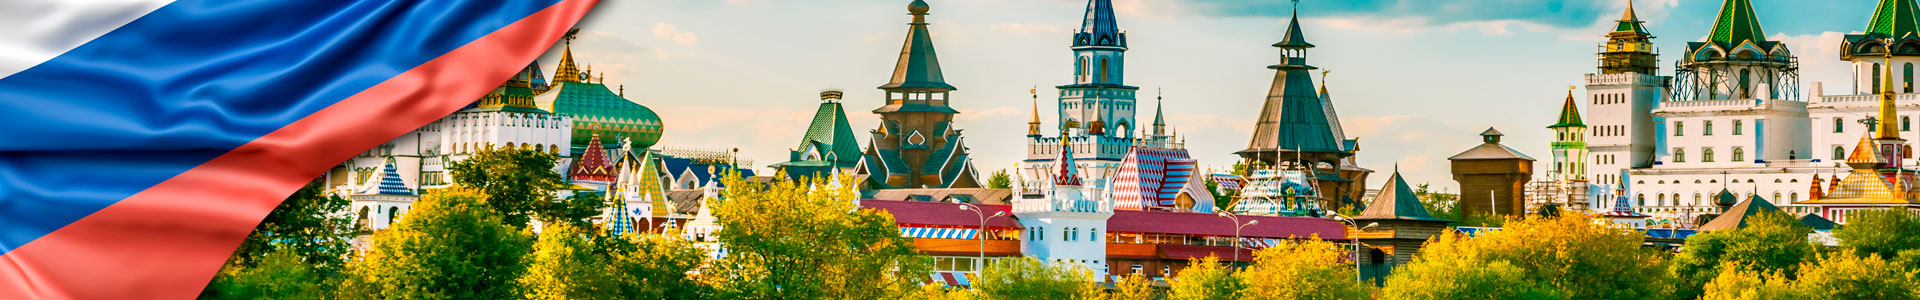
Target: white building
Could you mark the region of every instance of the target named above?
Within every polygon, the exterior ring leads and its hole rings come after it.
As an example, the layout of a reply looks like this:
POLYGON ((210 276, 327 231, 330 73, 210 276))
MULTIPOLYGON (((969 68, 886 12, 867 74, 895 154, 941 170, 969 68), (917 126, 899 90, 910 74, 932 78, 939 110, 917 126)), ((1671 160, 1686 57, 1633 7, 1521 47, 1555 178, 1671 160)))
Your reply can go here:
POLYGON ((1021 252, 1025 255, 1057 265, 1078 265, 1087 268, 1097 274, 1107 274, 1106 229, 1109 220, 1115 213, 1111 201, 1094 195, 1102 194, 1091 185, 1086 185, 1076 171, 1071 146, 1062 145, 1063 151, 1057 156, 1053 165, 1057 166, 1041 185, 1044 192, 1037 195, 1019 195, 1013 202, 1012 210, 1023 228, 1026 242, 1021 243, 1021 252))

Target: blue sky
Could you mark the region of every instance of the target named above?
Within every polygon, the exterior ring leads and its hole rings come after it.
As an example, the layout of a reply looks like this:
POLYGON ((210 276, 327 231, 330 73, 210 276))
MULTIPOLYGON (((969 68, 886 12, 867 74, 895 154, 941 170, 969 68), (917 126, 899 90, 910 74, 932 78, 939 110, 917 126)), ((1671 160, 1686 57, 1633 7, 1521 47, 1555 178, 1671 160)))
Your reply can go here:
MULTIPOLYGON (((1308 40, 1319 46, 1310 53, 1310 64, 1332 71, 1328 84, 1348 135, 1362 139, 1361 165, 1388 173, 1396 162, 1411 183, 1427 182, 1456 191, 1445 158, 1480 143, 1476 134, 1491 126, 1509 135, 1505 143, 1535 157, 1548 158, 1548 138, 1567 88, 1595 69, 1594 49, 1626 6, 1626 1, 1424 0, 1304 0, 1299 7, 1308 40)), ((626 97, 657 110, 667 124, 661 145, 739 149, 761 166, 783 161, 804 130, 823 88, 846 89, 850 121, 862 133, 875 126, 882 93, 873 87, 885 84, 907 29, 906 1, 846 0, 605 0, 584 22, 574 50, 577 59, 606 74, 608 85, 626 85, 626 97)), ((1129 32, 1128 83, 1146 90, 1165 89, 1167 121, 1179 131, 1202 164, 1222 169, 1236 160, 1230 153, 1245 147, 1270 81, 1278 52, 1269 46, 1282 35, 1290 5, 1282 0, 1114 0, 1121 27, 1129 32)), ((1079 27, 1085 0, 930 0, 933 36, 948 83, 960 88, 950 96, 982 173, 1009 167, 1023 155, 1030 86, 1056 86, 1071 81, 1070 34, 1079 27)), ((1845 81, 1849 70, 1835 51, 1843 34, 1864 28, 1875 1, 1751 0, 1770 39, 1784 41, 1801 59, 1803 88, 1817 81, 1845 81)), ((1641 0, 1634 3, 1663 53, 1661 75, 1671 75, 1671 65, 1686 43, 1703 38, 1722 4, 1719 0, 1641 0)), ((541 60, 548 69, 558 60, 558 47, 541 60)), ((1387 174, 1378 174, 1367 185, 1377 187, 1387 174)), ((1042 106, 1053 100, 1042 90, 1042 106)), ((1054 120, 1044 108, 1042 120, 1054 120)))

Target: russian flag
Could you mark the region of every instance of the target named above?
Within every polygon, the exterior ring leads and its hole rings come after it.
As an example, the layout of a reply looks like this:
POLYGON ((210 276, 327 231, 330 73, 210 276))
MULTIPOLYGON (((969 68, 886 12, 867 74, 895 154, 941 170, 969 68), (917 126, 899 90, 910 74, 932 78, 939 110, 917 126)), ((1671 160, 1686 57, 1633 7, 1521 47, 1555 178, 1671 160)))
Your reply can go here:
POLYGON ((498 85, 546 50, 595 5, 597 0, 461 1, 434 0, 398 1, 6 0, 0 8, 0 100, 0 299, 185 299, 195 297, 248 232, 287 195, 340 161, 457 110, 498 85))

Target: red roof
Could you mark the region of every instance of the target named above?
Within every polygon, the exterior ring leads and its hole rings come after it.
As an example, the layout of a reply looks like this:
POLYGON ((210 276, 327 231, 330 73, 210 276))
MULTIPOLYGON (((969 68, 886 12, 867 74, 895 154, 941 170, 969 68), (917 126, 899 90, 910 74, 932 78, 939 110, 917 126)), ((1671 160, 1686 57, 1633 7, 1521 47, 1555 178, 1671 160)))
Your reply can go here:
MULTIPOLYGON (((971 228, 980 227, 980 215, 960 209, 963 205, 957 203, 864 199, 859 202, 862 208, 886 211, 892 214, 898 224, 905 225, 932 226, 957 226, 971 228)), ((983 216, 991 216, 995 212, 1006 212, 1006 216, 991 218, 988 222, 989 227, 1004 228, 1021 228, 1020 224, 1014 219, 1009 205, 976 204, 984 212, 983 216)))
MULTIPOLYGON (((1232 220, 1214 214, 1178 212, 1117 210, 1108 222, 1108 232, 1119 232, 1173 234, 1216 236, 1235 236, 1232 220)), ((1336 220, 1315 218, 1235 215, 1242 223, 1258 220, 1257 224, 1240 228, 1240 236, 1244 238, 1305 238, 1317 234, 1320 239, 1346 239, 1346 227, 1336 220)))

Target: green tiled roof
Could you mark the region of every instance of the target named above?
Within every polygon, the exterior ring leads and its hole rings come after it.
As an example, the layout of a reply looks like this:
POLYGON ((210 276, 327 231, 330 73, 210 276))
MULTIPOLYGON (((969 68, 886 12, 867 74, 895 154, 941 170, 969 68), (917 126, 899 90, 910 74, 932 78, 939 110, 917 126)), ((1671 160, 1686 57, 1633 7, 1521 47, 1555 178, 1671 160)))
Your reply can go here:
POLYGON ((914 16, 909 28, 909 32, 889 83, 879 88, 934 88, 951 90, 955 88, 945 82, 925 18, 928 8, 924 2, 916 1, 910 7, 910 13, 914 16))
POLYGON ((1292 48, 1311 48, 1316 46, 1306 41, 1303 32, 1300 28, 1297 15, 1297 11, 1295 11, 1292 17, 1288 28, 1283 38, 1283 40, 1272 45, 1273 47, 1292 48))
POLYGON ((1578 110, 1577 103, 1574 101, 1571 90, 1570 90, 1563 106, 1562 112, 1557 123, 1547 128, 1572 127, 1588 127, 1583 122, 1578 110))
POLYGON ((574 119, 573 145, 583 148, 593 133, 598 133, 609 142, 618 142, 623 139, 630 139, 635 143, 634 148, 648 148, 658 142, 663 131, 661 120, 655 112, 644 106, 619 96, 600 83, 580 82, 559 82, 553 89, 536 97, 540 107, 555 113, 566 115, 574 119))
POLYGON ((1871 18, 1865 32, 1870 35, 1877 34, 1894 37, 1905 37, 1920 30, 1920 7, 1916 7, 1914 0, 1882 0, 1879 4, 1871 18))
POLYGON ((1708 41, 1720 43, 1726 47, 1732 48, 1747 42, 1752 42, 1758 45, 1766 41, 1764 32, 1755 15, 1749 0, 1726 0, 1723 5, 1713 28, 1708 37, 1708 41))
POLYGON ((837 101, 827 101, 820 104, 807 130, 801 139, 800 144, 792 151, 789 162, 779 164, 785 166, 800 166, 813 161, 822 161, 831 156, 833 166, 849 168, 858 163, 862 154, 855 135, 844 112, 843 105, 837 101), (803 155, 811 148, 822 148, 821 158, 813 160, 802 160, 803 155))

